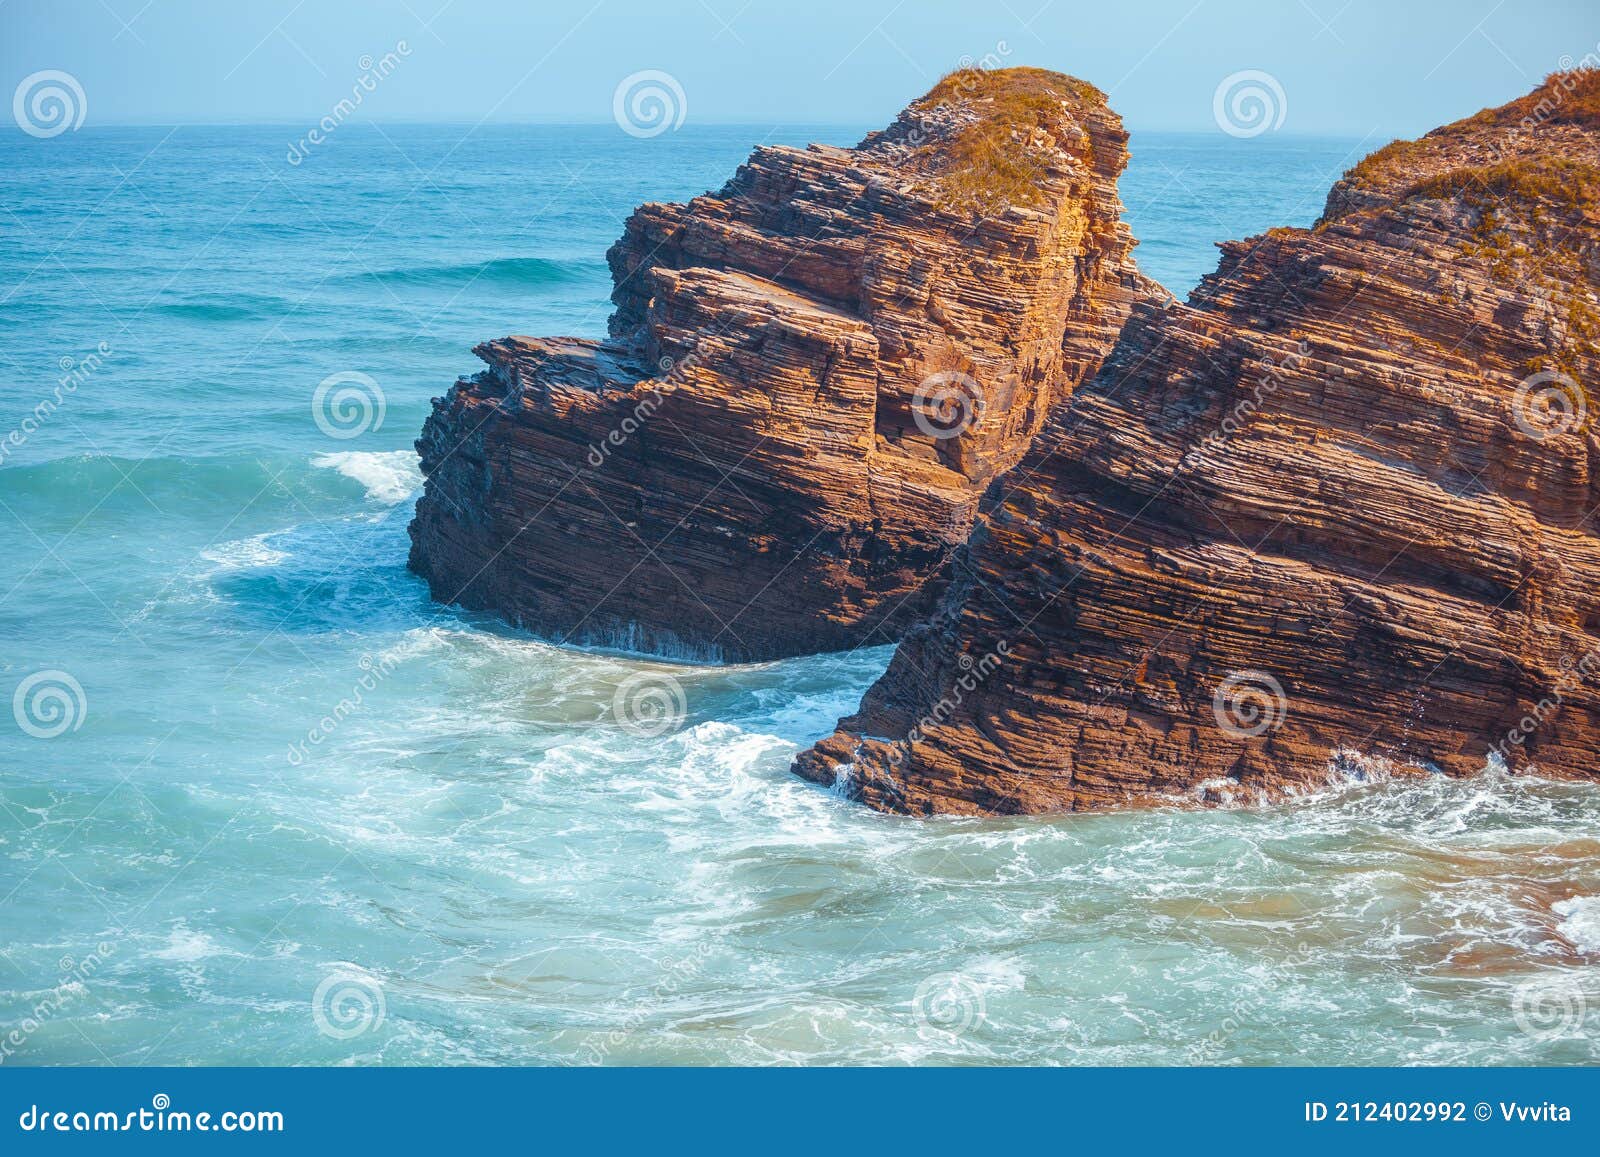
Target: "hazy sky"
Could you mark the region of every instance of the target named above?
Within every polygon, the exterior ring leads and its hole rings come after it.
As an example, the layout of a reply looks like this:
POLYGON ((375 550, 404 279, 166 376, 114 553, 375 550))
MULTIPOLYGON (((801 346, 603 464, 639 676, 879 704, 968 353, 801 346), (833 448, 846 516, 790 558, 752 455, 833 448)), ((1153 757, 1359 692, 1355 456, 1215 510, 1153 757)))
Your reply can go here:
POLYGON ((1214 130, 1213 97, 1223 77, 1245 69, 1268 72, 1283 90, 1283 132, 1409 135, 1524 92, 1558 66, 1600 51, 1600 5, 1593 0, 1276 0, 1164 0, 916 2, 912 0, 688 0, 679 3, 601 0, 0 0, 0 82, 10 94, 27 75, 51 68, 71 73, 87 94, 87 124, 217 121, 314 122, 353 89, 365 56, 377 60, 404 41, 409 54, 363 101, 358 115, 386 121, 608 121, 619 80, 641 70, 661 70, 679 82, 689 122, 878 124, 964 59, 1038 65, 1074 73, 1106 89, 1131 128, 1214 130))

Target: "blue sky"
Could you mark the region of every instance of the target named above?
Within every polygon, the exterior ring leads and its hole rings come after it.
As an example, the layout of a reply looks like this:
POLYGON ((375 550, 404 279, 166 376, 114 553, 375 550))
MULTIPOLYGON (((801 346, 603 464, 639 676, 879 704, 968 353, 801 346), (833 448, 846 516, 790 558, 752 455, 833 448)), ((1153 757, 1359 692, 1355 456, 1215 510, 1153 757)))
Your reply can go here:
POLYGON ((408 54, 364 101, 359 116, 386 121, 607 121, 619 80, 647 68, 669 73, 683 90, 687 122, 878 124, 964 59, 1038 65, 1070 72, 1100 85, 1132 128, 1213 130, 1212 95, 1225 75, 1256 69, 1275 77, 1284 92, 1283 133, 1410 135, 1524 92, 1557 66, 1600 51, 1600 9, 1592 2, 1553 0, 1386 0, 1154 0, 1150 3, 1013 0, 949 3, 902 0, 694 0, 642 3, 631 0, 150 0, 0 0, 0 82, 7 93, 40 69, 68 71, 87 93, 88 124, 315 121, 352 90, 365 57, 378 59, 404 41, 408 54))

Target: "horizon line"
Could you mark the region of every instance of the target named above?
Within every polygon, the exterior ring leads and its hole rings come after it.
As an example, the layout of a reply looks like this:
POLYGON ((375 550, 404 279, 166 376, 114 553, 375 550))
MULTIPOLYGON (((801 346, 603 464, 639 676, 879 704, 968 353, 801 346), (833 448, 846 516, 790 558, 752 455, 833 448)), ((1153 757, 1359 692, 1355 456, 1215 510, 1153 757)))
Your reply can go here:
MULTIPOLYGON (((421 127, 477 129, 499 127, 596 128, 614 124, 610 117, 581 120, 504 119, 477 122, 450 119, 388 118, 348 122, 338 127, 421 127)), ((152 118, 92 122, 76 130, 132 128, 268 128, 303 129, 309 121, 299 119, 178 120, 152 118)), ((883 126, 874 123, 824 120, 810 121, 801 120, 785 121, 705 119, 663 135, 667 137, 695 128, 808 129, 838 129, 854 131, 872 131, 883 126)), ((1405 139, 1401 133, 1360 133, 1342 128, 1338 130, 1279 130, 1257 139, 1399 139, 1405 139)), ((1214 128, 1129 124, 1122 126, 1131 133, 1142 132, 1234 139, 1214 128)))

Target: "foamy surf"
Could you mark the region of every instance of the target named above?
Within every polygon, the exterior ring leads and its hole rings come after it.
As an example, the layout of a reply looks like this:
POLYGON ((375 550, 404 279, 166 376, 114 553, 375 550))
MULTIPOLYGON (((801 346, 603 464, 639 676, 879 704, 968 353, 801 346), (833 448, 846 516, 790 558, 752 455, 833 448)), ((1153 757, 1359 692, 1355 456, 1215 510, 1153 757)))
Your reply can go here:
POLYGON ((271 540, 277 536, 277 532, 269 532, 242 539, 224 542, 202 551, 200 556, 202 560, 215 564, 215 573, 274 566, 283 562, 289 557, 287 552, 271 545, 271 540))
POLYGON ((416 453, 408 450, 376 452, 347 451, 324 454, 311 459, 311 465, 317 468, 332 469, 364 486, 368 499, 388 505, 401 503, 419 490, 423 482, 416 453))
POLYGON ((1557 927, 1557 932, 1580 952, 1586 954, 1600 954, 1600 896, 1576 896, 1552 905, 1552 911, 1563 918, 1557 927))

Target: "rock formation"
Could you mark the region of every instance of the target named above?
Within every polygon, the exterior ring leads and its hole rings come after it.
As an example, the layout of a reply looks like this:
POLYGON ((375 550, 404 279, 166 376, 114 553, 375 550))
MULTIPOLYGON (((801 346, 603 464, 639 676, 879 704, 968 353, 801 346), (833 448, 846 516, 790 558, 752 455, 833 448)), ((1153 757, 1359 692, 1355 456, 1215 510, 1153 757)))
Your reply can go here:
POLYGON ((1126 134, 1095 88, 1057 73, 1011 69, 956 72, 856 149, 759 147, 724 189, 682 205, 648 204, 635 211, 610 254, 616 308, 606 341, 509 337, 474 350, 490 367, 438 399, 418 444, 427 485, 412 526, 411 564, 440 600, 491 611, 557 639, 712 660, 756 660, 888 641, 930 611, 950 554, 967 539, 984 488, 1019 459, 1055 404, 1100 364, 1135 299, 1160 292, 1135 271, 1115 183, 1126 162, 1126 134))
POLYGON ((1224 248, 1220 266, 1184 304, 1138 306, 1103 369, 1054 414, 1014 473, 998 481, 936 617, 911 632, 855 717, 797 761, 796 771, 884 809, 907 812, 1010 813, 1087 809, 1147 800, 1262 800, 1323 783, 1345 755, 1361 766, 1473 774, 1493 761, 1558 777, 1600 776, 1600 448, 1590 387, 1600 379, 1600 76, 1558 73, 1527 98, 1376 152, 1337 183, 1315 228, 1279 230, 1224 248))

